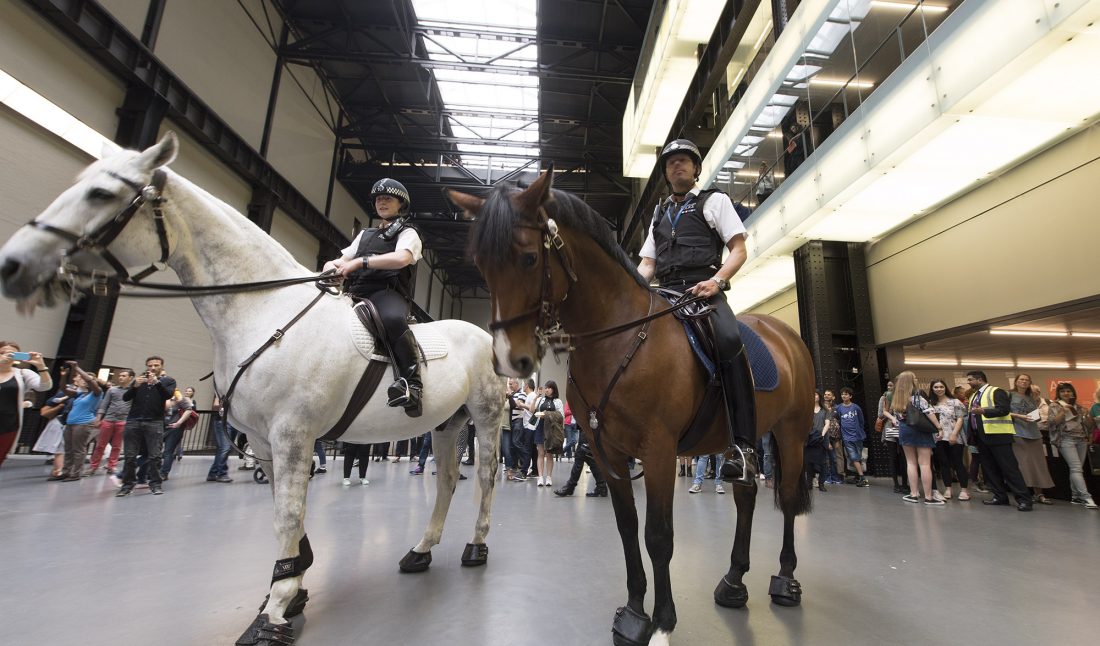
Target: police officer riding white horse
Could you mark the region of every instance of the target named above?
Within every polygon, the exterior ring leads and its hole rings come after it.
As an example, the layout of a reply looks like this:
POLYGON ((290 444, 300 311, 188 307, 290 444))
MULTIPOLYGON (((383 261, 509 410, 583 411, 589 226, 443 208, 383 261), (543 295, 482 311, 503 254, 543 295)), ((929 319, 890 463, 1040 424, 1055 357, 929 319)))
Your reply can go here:
POLYGON ((406 287, 411 270, 422 256, 422 241, 416 228, 409 222, 410 196, 404 185, 394 179, 384 178, 373 184, 370 196, 375 212, 383 221, 380 227, 361 230, 349 246, 342 249, 341 256, 324 264, 325 271, 334 269, 345 278, 345 291, 356 299, 370 300, 380 316, 384 331, 379 339, 393 360, 395 381, 387 391, 389 407, 403 407, 409 417, 421 416, 422 385, 416 340, 407 322, 408 304, 406 287))
POLYGON ((688 139, 676 139, 665 146, 658 161, 671 194, 656 206, 648 236, 640 251, 641 261, 637 269, 647 280, 656 277, 659 287, 706 298, 707 305, 714 308, 710 318, 713 326, 718 367, 732 431, 731 443, 735 454, 722 467, 723 479, 746 484, 756 476, 755 453, 756 418, 753 381, 748 357, 740 336, 739 325, 722 292, 729 290, 729 281, 746 261, 745 229, 728 196, 717 189, 699 190, 697 181, 701 171, 702 157, 698 147, 688 139), (729 252, 722 260, 723 248, 729 252))

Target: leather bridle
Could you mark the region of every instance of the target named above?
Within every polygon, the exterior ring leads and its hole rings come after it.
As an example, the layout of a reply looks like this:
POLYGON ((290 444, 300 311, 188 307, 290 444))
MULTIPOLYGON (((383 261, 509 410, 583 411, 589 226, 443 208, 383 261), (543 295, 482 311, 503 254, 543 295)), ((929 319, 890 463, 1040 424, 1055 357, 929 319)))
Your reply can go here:
MULTIPOLYGON (((163 191, 168 176, 163 169, 156 169, 150 183, 144 186, 110 171, 108 175, 129 187, 135 194, 127 206, 110 219, 92 231, 80 234, 37 220, 32 220, 24 225, 53 234, 72 244, 64 253, 65 258, 80 252, 91 253, 111 266, 116 273, 115 278, 133 284, 139 284, 141 280, 158 271, 165 269, 170 253, 169 243, 162 208, 164 202, 163 191), (159 260, 132 276, 123 264, 108 248, 132 220, 136 213, 146 204, 150 207, 159 241, 161 254, 159 260)), ((90 272, 93 279, 93 293, 101 295, 106 293, 106 276, 99 272, 90 272)), ((70 274, 82 273, 68 268, 70 274)))
POLYGON ((542 234, 542 243, 545 250, 542 254, 542 276, 540 286, 540 301, 536 306, 508 319, 490 323, 489 330, 493 332, 535 319, 534 333, 539 357, 543 354, 547 346, 554 346, 556 351, 560 350, 561 340, 567 340, 569 336, 561 333, 560 308, 569 296, 569 287, 578 281, 571 258, 560 235, 558 226, 555 220, 549 217, 542 205, 538 209, 540 225, 514 224, 514 227, 537 230, 542 234), (554 298, 552 270, 550 259, 550 250, 555 252, 562 267, 569 279, 564 295, 559 299, 554 298))

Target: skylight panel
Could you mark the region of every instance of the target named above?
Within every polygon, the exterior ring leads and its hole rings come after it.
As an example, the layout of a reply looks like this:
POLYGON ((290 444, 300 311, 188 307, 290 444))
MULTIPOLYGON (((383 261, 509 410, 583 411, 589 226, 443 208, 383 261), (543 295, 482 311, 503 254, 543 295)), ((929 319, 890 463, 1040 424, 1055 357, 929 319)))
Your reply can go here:
POLYGON ((411 0, 419 20, 432 21, 469 26, 478 26, 524 28, 534 30, 536 26, 536 4, 534 0, 411 0))
POLYGON ((428 31, 420 37, 430 59, 439 63, 430 65, 442 102, 449 111, 447 127, 456 138, 486 141, 485 145, 474 142, 457 144, 463 165, 480 168, 515 168, 529 162, 522 156, 539 156, 539 133, 538 122, 539 79, 536 74, 538 54, 534 39, 537 22, 537 0, 412 0, 418 23, 428 31))

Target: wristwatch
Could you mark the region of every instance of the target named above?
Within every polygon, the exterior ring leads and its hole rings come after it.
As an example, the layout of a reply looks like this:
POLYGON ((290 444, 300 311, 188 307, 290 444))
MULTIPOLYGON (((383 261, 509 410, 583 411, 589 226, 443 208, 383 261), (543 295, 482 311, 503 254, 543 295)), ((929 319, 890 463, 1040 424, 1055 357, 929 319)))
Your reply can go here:
POLYGON ((728 291, 730 287, 729 281, 719 277, 720 276, 715 276, 711 278, 717 285, 721 291, 728 291))

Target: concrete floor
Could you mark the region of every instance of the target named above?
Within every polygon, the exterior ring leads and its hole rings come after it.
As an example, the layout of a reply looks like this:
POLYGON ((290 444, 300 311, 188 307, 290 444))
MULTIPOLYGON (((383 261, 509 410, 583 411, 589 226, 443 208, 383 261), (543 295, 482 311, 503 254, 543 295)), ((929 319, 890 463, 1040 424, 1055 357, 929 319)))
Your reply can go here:
MULTIPOLYGON (((866 489, 838 485, 815 497, 815 513, 797 521, 798 576, 805 591, 802 608, 773 607, 766 593, 770 575, 777 571, 782 518, 763 489, 758 502, 747 608, 733 611, 715 606, 710 594, 727 566, 732 542, 733 496, 716 496, 708 482, 702 494, 688 495, 689 478, 679 479, 673 583, 680 622, 671 643, 696 646, 716 644, 1092 644, 1100 628, 1096 605, 1100 513, 1062 503, 1024 515, 1011 507, 984 508, 977 500, 936 509, 903 503, 881 479, 866 489)), ((318 559, 305 580, 311 596, 298 644, 437 644, 608 645, 613 610, 625 601, 625 569, 608 499, 560 498, 534 484, 502 482, 496 498, 487 568, 460 568, 460 551, 473 534, 473 480, 460 482, 454 507, 429 573, 400 575, 396 563, 421 536, 435 491, 431 476, 410 477, 408 464, 370 463, 368 486, 341 487, 338 462, 312 482, 307 527, 318 559)), ((41 459, 14 457, 0 469, 0 540, 5 556, 0 644, 230 645, 253 618, 267 587, 273 560, 270 487, 253 484, 249 473, 234 471, 231 485, 204 482, 209 458, 186 458, 173 472, 164 496, 153 497, 144 488, 121 500, 103 475, 76 483, 47 483, 41 459)), ((564 482, 569 464, 559 462, 555 482, 564 482)))

